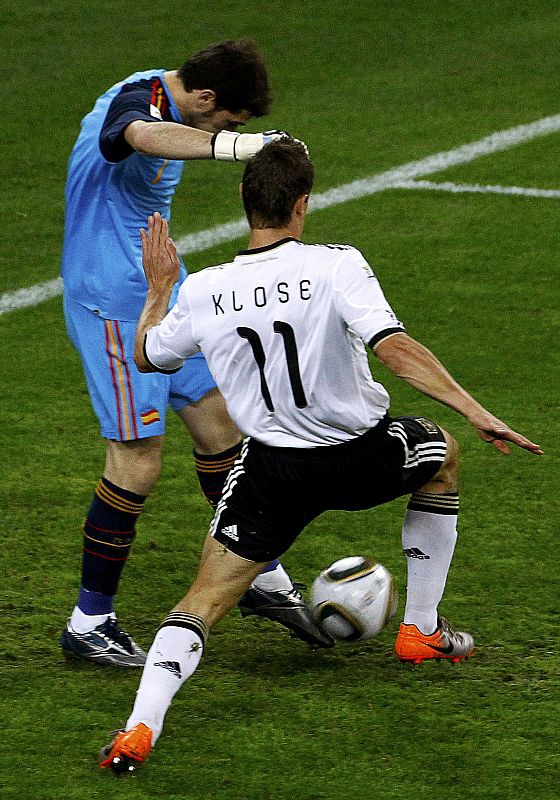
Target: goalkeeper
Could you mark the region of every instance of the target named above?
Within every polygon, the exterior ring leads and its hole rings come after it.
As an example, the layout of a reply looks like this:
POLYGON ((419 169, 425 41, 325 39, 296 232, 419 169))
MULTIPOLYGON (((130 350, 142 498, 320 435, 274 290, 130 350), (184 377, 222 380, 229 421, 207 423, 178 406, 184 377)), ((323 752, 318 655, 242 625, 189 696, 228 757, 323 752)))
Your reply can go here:
MULTIPOLYGON (((81 357, 89 394, 105 441, 106 463, 85 519, 81 584, 78 600, 62 635, 61 646, 67 655, 114 666, 141 667, 146 654, 117 623, 113 600, 136 533, 136 521, 160 473, 167 407, 171 407, 185 424, 193 442, 196 469, 203 492, 214 507, 219 499, 225 479, 241 448, 241 434, 231 419, 202 354, 194 355, 177 374, 140 375, 133 362, 134 333, 147 289, 138 230, 154 211, 169 219, 172 197, 181 178, 184 160, 209 159, 246 161, 279 133, 237 133, 235 129, 268 112, 271 101, 266 66, 251 40, 220 42, 192 55, 179 70, 157 69, 136 73, 105 92, 85 118, 69 161, 66 189, 65 235, 62 259, 65 318, 68 332, 81 357)), ((272 618, 315 647, 333 644, 315 625, 309 610, 279 562, 271 561, 242 600, 242 611, 272 618)), ((171 301, 186 273, 182 265, 171 301)))

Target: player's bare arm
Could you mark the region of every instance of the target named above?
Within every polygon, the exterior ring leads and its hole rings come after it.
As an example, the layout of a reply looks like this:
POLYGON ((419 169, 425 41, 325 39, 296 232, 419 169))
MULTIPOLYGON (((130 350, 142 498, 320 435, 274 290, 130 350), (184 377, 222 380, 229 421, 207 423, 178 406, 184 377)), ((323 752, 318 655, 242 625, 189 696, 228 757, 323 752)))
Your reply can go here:
POLYGON ((148 232, 141 228, 140 234, 142 240, 143 262, 144 270, 148 284, 148 289, 145 304, 136 329, 134 359, 139 372, 150 372, 154 371, 150 364, 146 361, 144 354, 144 342, 147 331, 159 323, 166 315, 172 290, 179 276, 180 264, 174 243, 169 237, 167 221, 157 212, 148 218, 148 232))
POLYGON ((153 123, 140 120, 135 120, 128 125, 124 133, 125 138, 129 145, 142 154, 157 157, 180 160, 212 159, 212 136, 210 132, 183 125, 175 122, 165 122, 153 123))
POLYGON ((465 390, 460 386, 430 350, 404 333, 398 333, 381 340, 373 349, 379 359, 389 370, 424 394, 451 408, 467 418, 482 440, 491 444, 504 455, 511 453, 507 441, 540 456, 543 451, 539 446, 515 431, 490 413, 465 390))
POLYGON ((136 119, 125 128, 124 136, 129 145, 142 154, 157 157, 178 160, 210 159, 245 162, 251 158, 268 142, 282 138, 288 135, 281 131, 267 131, 263 133, 239 133, 229 129, 245 122, 230 120, 226 113, 223 124, 229 128, 213 133, 209 131, 173 122, 148 122, 136 119))

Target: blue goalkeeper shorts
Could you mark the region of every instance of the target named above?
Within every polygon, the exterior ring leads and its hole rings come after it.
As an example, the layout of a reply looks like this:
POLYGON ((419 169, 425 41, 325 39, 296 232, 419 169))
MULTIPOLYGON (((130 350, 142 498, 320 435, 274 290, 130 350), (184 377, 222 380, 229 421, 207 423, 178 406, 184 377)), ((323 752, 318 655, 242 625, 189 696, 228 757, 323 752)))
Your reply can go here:
POLYGON ((155 373, 139 373, 133 360, 136 322, 107 320, 78 303, 65 299, 64 311, 68 335, 80 354, 91 401, 100 424, 102 437, 118 441, 129 441, 164 434, 167 406, 177 411, 199 400, 216 386, 203 355, 199 353, 188 359, 179 371, 170 375, 155 373))

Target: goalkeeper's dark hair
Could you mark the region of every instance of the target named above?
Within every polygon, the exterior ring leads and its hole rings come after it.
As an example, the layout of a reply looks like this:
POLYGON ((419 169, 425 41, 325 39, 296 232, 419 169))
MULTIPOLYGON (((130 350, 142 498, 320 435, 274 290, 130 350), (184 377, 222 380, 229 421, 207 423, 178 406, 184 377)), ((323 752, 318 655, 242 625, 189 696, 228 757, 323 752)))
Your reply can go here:
POLYGON ((186 92, 195 89, 212 89, 216 95, 216 106, 231 111, 247 110, 255 117, 263 116, 269 112, 272 100, 267 71, 263 58, 250 38, 240 40, 228 40, 213 44, 193 54, 177 71, 186 92))
POLYGON ((257 229, 282 227, 289 222, 297 200, 311 191, 314 179, 314 169, 304 146, 293 139, 281 139, 265 145, 246 165, 242 181, 242 197, 246 215, 251 228, 257 229))

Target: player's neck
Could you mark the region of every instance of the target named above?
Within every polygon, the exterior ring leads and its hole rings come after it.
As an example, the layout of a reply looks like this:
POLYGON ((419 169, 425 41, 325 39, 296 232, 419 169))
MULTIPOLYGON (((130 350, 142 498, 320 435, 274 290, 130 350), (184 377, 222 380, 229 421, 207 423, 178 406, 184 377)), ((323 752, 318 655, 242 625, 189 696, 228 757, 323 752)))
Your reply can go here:
POLYGON ((300 220, 299 216, 293 215, 291 220, 285 226, 278 228, 251 228, 248 248, 252 249, 269 246, 287 238, 301 239, 303 228, 303 216, 300 220))
POLYGON ((188 96, 178 75, 178 70, 174 70, 164 73, 164 78, 166 86, 172 98, 184 119, 185 119, 190 110, 188 103, 188 96))
POLYGON ((182 84, 177 74, 177 70, 165 72, 163 76, 168 89, 172 96, 175 101, 177 101, 177 97, 181 92, 182 84))
POLYGON ((248 249, 254 249, 269 246, 287 238, 300 238, 291 228, 285 227, 287 228, 275 229, 263 229, 251 230, 251 233, 248 245, 248 249))

